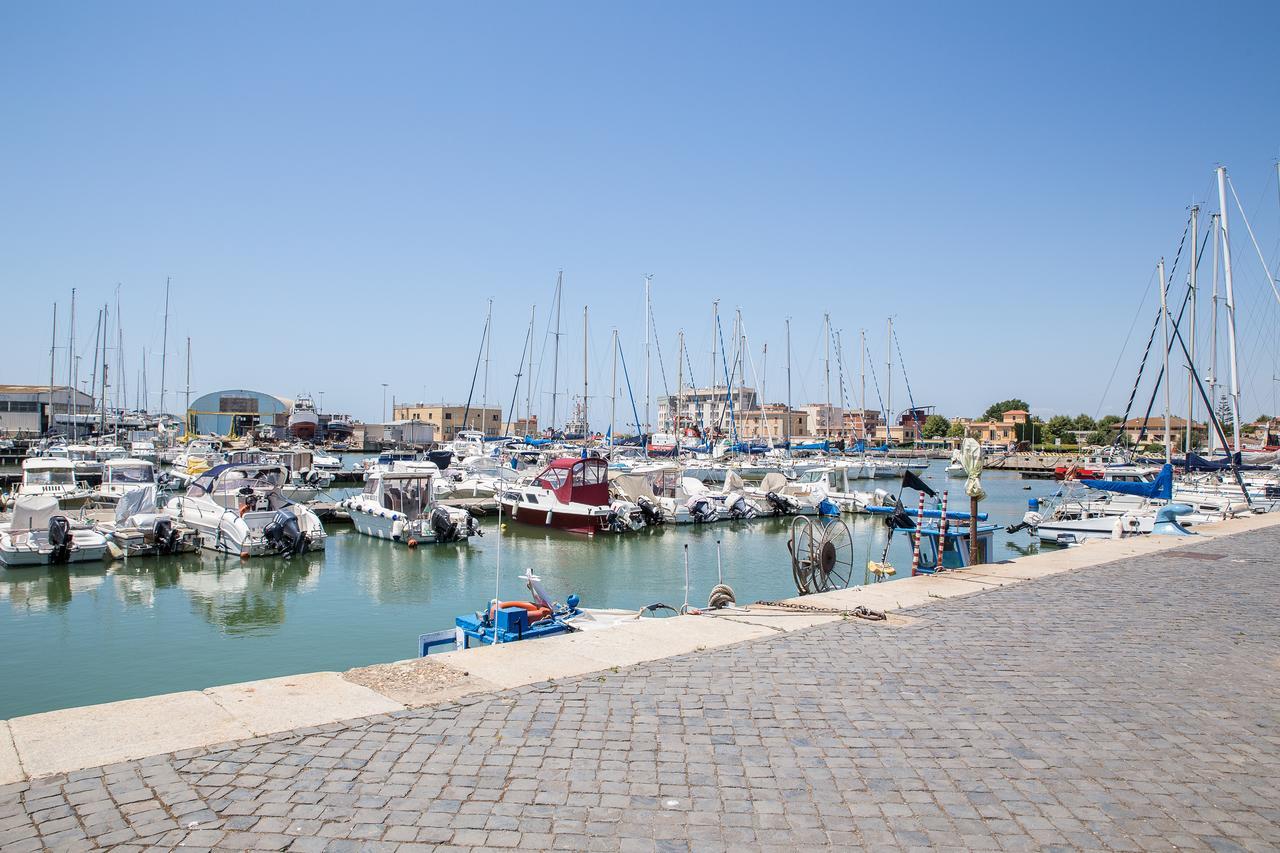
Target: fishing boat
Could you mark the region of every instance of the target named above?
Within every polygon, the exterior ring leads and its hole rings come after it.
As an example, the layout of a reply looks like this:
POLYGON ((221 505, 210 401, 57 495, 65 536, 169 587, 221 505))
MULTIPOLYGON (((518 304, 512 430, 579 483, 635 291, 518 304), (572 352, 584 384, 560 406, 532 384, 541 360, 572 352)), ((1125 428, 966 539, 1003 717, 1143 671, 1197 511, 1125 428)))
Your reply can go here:
POLYGON ((491 601, 480 611, 455 617, 455 628, 418 635, 419 655, 425 658, 433 647, 459 651, 476 646, 493 645, 544 638, 571 633, 614 627, 635 621, 639 615, 634 611, 581 608, 579 596, 571 593, 562 604, 553 600, 543 587, 540 578, 527 569, 520 579, 525 581, 530 594, 529 601, 491 601))
POLYGON ((55 498, 63 509, 81 508, 94 494, 77 482, 74 463, 67 458, 47 457, 31 457, 22 462, 22 479, 17 492, 18 496, 46 496, 55 498))
POLYGON ((463 541, 481 532, 473 517, 464 510, 444 506, 437 502, 434 487, 439 471, 424 470, 375 472, 368 477, 362 492, 339 502, 339 506, 348 512, 357 531, 365 535, 404 543, 412 547, 422 544, 437 544, 463 541))
POLYGON ((103 535, 89 528, 73 527, 69 520, 61 514, 58 500, 54 495, 20 495, 15 503, 11 520, 8 525, 0 528, 0 562, 10 568, 41 565, 49 565, 102 560, 107 552, 107 540, 103 535))
POLYGON ((611 500, 607 462, 599 457, 578 458, 567 457, 554 460, 528 484, 508 486, 499 498, 503 510, 515 522, 527 525, 556 528, 575 533, 590 535, 599 532, 620 532, 644 527, 643 515, 633 502, 611 500))
POLYGON ((310 440, 314 438, 319 424, 319 418, 313 400, 307 394, 300 394, 295 400, 289 415, 287 427, 290 435, 301 440, 310 440))
POLYGON ((178 522, 192 526, 199 532, 202 548, 249 557, 267 555, 293 556, 324 548, 325 532, 319 518, 309 508, 286 499, 281 490, 289 475, 288 469, 281 465, 265 464, 222 464, 197 476, 183 496, 172 499, 164 508, 164 513, 178 522))
POLYGON ((151 492, 153 504, 157 486, 155 466, 151 463, 144 460, 131 458, 110 459, 104 463, 102 482, 94 492, 94 500, 98 503, 114 504, 131 491, 142 490, 151 492))

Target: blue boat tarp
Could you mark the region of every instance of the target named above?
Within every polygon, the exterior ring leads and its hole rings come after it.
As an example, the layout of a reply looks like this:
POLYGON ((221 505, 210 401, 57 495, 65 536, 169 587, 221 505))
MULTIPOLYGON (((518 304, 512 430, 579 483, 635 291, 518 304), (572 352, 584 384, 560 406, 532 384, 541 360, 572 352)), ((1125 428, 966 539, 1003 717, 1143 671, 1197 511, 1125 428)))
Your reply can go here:
POLYGON ((1216 471, 1227 470, 1233 467, 1241 467, 1241 455, 1238 451, 1232 457, 1209 459, 1194 453, 1188 453, 1185 462, 1185 466, 1188 471, 1216 471))
POLYGON ((822 441, 820 442, 813 442, 797 443, 793 445, 791 449, 795 450, 830 451, 830 441, 822 441))
POLYGON ((529 446, 539 447, 546 446, 553 442, 549 439, 541 439, 530 436, 526 436, 524 439, 524 443, 529 446))
POLYGON ((1172 497, 1173 465, 1165 464, 1154 480, 1150 482, 1142 482, 1099 480, 1081 480, 1080 482, 1089 488, 1116 493, 1133 495, 1151 499, 1170 501, 1172 497))

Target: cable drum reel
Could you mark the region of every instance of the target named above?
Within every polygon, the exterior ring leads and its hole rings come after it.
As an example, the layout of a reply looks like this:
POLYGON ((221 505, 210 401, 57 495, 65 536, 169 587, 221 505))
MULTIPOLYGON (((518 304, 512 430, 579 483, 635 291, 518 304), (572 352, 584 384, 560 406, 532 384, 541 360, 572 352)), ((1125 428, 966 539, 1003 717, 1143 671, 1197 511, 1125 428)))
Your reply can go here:
POLYGON ((800 595, 831 591, 848 587, 853 573, 853 552, 852 537, 848 526, 843 520, 833 519, 816 523, 808 518, 798 517, 793 520, 787 547, 791 555, 793 578, 800 595))

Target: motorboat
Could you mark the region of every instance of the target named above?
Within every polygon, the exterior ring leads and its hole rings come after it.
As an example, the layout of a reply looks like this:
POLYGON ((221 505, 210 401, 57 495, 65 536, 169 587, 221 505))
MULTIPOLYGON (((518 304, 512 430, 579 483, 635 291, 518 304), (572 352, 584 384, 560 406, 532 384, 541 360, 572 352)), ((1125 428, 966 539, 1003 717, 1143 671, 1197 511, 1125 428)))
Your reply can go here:
POLYGON ((333 415, 326 424, 326 435, 328 439, 335 441, 344 441, 348 439, 353 435, 354 429, 354 425, 350 417, 346 415, 333 415))
POLYGON ((311 462, 310 466, 311 470, 321 472, 332 475, 342 471, 342 463, 340 458, 314 450, 309 450, 311 457, 311 462))
POLYGON ((158 453, 154 442, 149 440, 140 440, 130 442, 128 456, 131 458, 140 459, 154 463, 159 463, 159 458, 158 453))
POLYGON ((528 525, 557 528, 571 532, 589 535, 599 532, 621 532, 645 526, 643 515, 633 502, 612 500, 610 494, 607 461, 594 457, 582 458, 566 457, 553 460, 543 471, 526 484, 514 484, 507 487, 499 497, 501 508, 513 521, 528 525))
POLYGON ((436 470, 374 472, 366 481, 363 492, 340 501, 338 505, 348 513, 357 531, 368 536, 405 543, 411 547, 421 544, 437 544, 464 541, 473 535, 481 535, 480 529, 472 516, 464 510, 445 506, 437 502, 434 492, 434 483, 440 473, 436 470))
POLYGON ((202 548, 249 557, 267 555, 291 556, 324 548, 325 532, 317 515, 308 508, 285 497, 281 490, 289 476, 289 470, 281 464, 223 464, 206 471, 194 479, 183 496, 172 499, 163 509, 166 515, 197 530, 202 548))
POLYGON ((226 456, 226 463, 235 465, 252 464, 270 464, 283 466, 288 472, 288 476, 281 485, 281 493, 286 499, 298 503, 307 503, 316 499, 332 482, 332 475, 311 468, 312 455, 309 450, 296 448, 284 451, 265 451, 259 448, 253 447, 229 452, 226 456))
POLYGON ((137 490, 145 490, 151 492, 153 504, 157 487, 155 466, 150 462, 144 460, 131 458, 118 458, 105 461, 101 484, 94 491, 94 501, 101 503, 116 503, 129 492, 137 490))
POLYGON ((315 437, 319 422, 319 418, 313 401, 309 395, 301 394, 295 400, 288 419, 287 426, 288 431, 291 436, 302 440, 310 440, 315 437))
POLYGON ((102 472, 102 464, 97 455, 97 448, 92 445, 82 444, 57 445, 48 450, 47 457, 55 459, 63 459, 71 462, 77 478, 99 476, 102 472))
POLYGON ((488 451, 486 445, 484 433, 477 430, 461 430, 456 433, 451 446, 455 458, 462 460, 475 456, 486 456, 488 451))
POLYGON ((74 527, 62 513, 56 496, 25 494, 18 497, 13 509, 12 519, 8 525, 0 528, 0 562, 10 568, 102 560, 107 552, 107 540, 103 535, 89 528, 74 527))
POLYGON ((49 457, 32 457, 24 460, 22 466, 23 477, 17 492, 18 496, 47 496, 55 498, 62 509, 70 509, 82 507, 93 496, 93 492, 78 483, 74 463, 67 458, 49 457))
MULTIPOLYGON (((419 656, 426 657, 432 649, 440 648, 459 651, 472 647, 540 639, 564 634, 619 627, 636 621, 641 615, 633 610, 588 609, 580 607, 579 595, 569 594, 563 604, 553 600, 542 585, 538 576, 527 569, 520 579, 525 581, 530 593, 529 601, 490 601, 479 611, 455 617, 455 628, 418 635, 419 656)), ((664 605, 655 605, 644 610, 654 610, 664 605)))
POLYGON ((821 483, 800 484, 791 482, 781 473, 768 473, 757 487, 744 487, 744 494, 755 506, 757 515, 766 516, 819 515, 827 506, 831 515, 840 510, 828 502, 825 486, 821 483))
POLYGON ((221 442, 215 439, 192 439, 186 446, 185 450, 176 457, 173 463, 174 473, 189 480, 210 469, 226 462, 221 442))
POLYGON ((156 507, 154 489, 137 488, 125 494, 118 500, 113 520, 99 522, 95 527, 123 557, 155 556, 196 552, 200 547, 199 534, 194 528, 177 523, 173 518, 158 511, 156 507))

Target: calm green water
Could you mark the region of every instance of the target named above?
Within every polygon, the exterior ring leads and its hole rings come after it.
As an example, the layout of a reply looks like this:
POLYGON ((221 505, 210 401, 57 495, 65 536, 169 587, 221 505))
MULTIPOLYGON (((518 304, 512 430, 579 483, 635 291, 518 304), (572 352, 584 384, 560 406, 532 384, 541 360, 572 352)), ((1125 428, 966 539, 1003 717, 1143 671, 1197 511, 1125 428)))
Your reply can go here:
MULTIPOLYGON (((270 559, 241 560, 209 553, 56 569, 0 570, 0 719, 47 710, 311 671, 336 670, 415 656, 418 633, 452 627, 454 615, 482 608, 495 593, 496 524, 489 521, 484 536, 465 546, 408 548, 362 536, 348 525, 331 525, 325 552, 290 561, 270 559)), ((724 575, 741 602, 795 595, 786 543, 789 520, 660 528, 629 535, 588 538, 512 525, 501 535, 502 599, 528 598, 516 576, 530 566, 557 599, 577 591, 586 607, 636 608, 659 601, 679 607, 684 597, 684 546, 688 544, 691 604, 703 604, 716 579, 716 542, 720 539, 724 575)), ((982 506, 1001 526, 1021 518, 1028 497, 1051 494, 1056 485, 993 471, 983 478, 990 497, 982 506)), ((881 555, 885 528, 869 518, 845 516, 853 531, 856 568, 881 555)), ((999 559, 1026 553, 1030 540, 1026 532, 1009 537, 1000 532, 997 539, 999 559)), ((906 537, 897 536, 890 557, 902 577, 909 575, 910 552, 906 537)), ((947 481, 936 462, 926 479, 961 496, 960 481, 947 481)))

